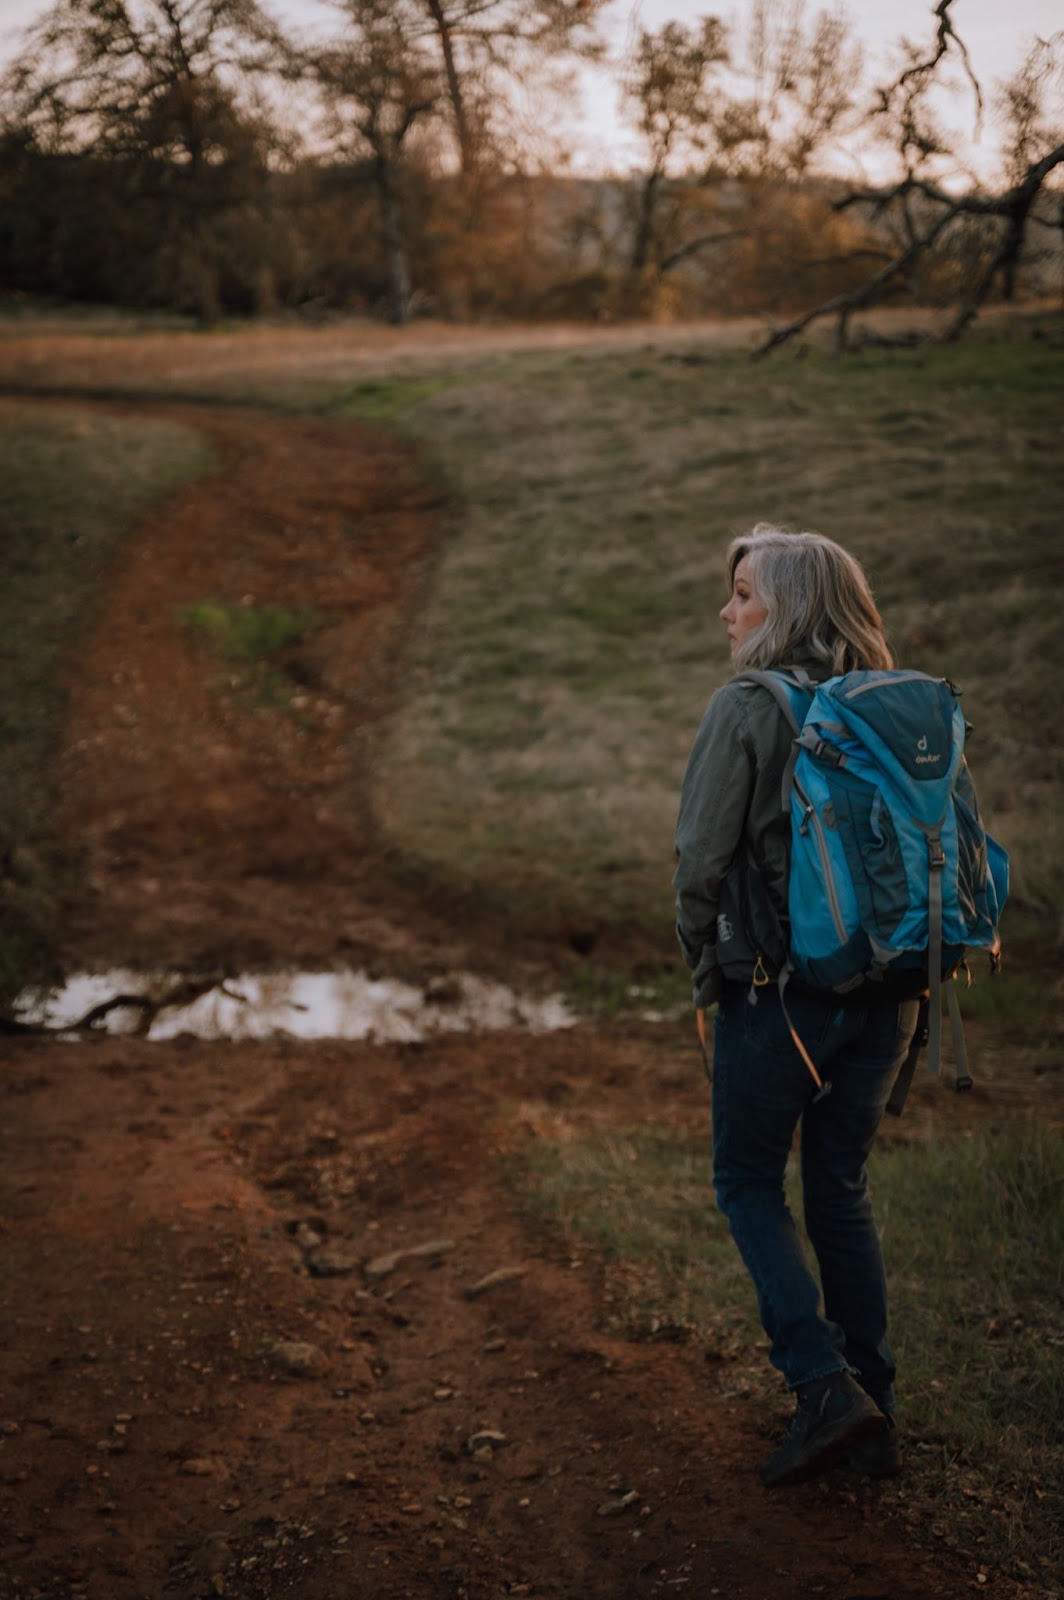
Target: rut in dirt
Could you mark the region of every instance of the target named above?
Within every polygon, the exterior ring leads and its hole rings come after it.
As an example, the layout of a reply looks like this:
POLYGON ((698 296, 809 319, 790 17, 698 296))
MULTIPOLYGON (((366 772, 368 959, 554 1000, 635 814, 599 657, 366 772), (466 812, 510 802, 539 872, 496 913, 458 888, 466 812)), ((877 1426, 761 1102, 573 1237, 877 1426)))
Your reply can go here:
POLYGON ((57 765, 58 823, 82 882, 67 909, 61 957, 67 970, 124 963, 195 972, 403 959, 444 942, 428 896, 411 893, 377 834, 368 795, 378 730, 396 702, 406 640, 446 524, 449 507, 399 443, 359 425, 171 405, 157 411, 203 432, 217 452, 218 471, 169 496, 128 541, 69 683, 69 733, 57 765), (262 685, 235 680, 180 627, 181 612, 204 603, 316 612, 324 625, 283 653, 284 704, 255 703, 262 685))

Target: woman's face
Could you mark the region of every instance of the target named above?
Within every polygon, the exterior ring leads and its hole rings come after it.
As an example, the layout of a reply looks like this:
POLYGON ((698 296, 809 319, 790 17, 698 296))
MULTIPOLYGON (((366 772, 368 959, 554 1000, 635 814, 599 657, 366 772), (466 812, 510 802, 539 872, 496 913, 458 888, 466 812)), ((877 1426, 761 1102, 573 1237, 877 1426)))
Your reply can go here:
POLYGON ((766 620, 767 608, 756 591, 749 574, 748 559, 745 555, 739 560, 734 571, 731 597, 719 614, 726 625, 732 656, 749 635, 766 620))

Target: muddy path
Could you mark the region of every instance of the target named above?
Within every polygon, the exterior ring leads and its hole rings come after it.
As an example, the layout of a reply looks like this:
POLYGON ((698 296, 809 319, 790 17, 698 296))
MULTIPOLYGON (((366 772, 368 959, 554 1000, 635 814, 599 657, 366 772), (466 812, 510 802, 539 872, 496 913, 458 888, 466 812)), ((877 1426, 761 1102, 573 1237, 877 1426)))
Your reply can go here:
MULTIPOLYGON (((514 1153, 538 1134, 667 1122, 686 1131, 706 1125, 706 1097, 684 1025, 590 1026, 539 1037, 513 1032, 397 1044, 19 1039, 5 1042, 1 1076, 0 1596, 129 1600, 227 1595, 253 1600, 490 1600, 510 1594, 605 1600, 644 1595, 942 1600, 973 1588, 1023 1592, 980 1562, 980 1522, 952 1512, 948 1549, 917 1483, 875 1486, 839 1475, 769 1496, 755 1474, 788 1410, 757 1349, 682 1337, 632 1341, 615 1326, 603 1266, 521 1212, 509 1183, 514 1153)), ((141 961, 189 971, 338 963, 430 975, 459 965, 499 972, 500 926, 416 883, 381 851, 365 776, 402 677, 402 646, 451 514, 399 446, 360 427, 172 407, 214 441, 219 471, 171 497, 129 540, 71 684, 70 728, 55 769, 61 828, 88 886, 67 908, 63 958, 70 966, 141 961), (250 596, 257 606, 312 605, 329 618, 287 664, 302 686, 301 716, 278 716, 226 682, 174 622, 175 607, 250 596)), ((507 976, 556 978, 570 956, 563 929, 507 928, 507 976)), ((995 1114, 994 1069, 962 1111, 928 1098, 907 1117, 903 1137, 928 1137, 937 1118, 995 1114)), ((1029 1072, 1021 1094, 1037 1110, 1049 1089, 1029 1072)))
POLYGON ((68 965, 84 959, 167 963, 181 969, 225 969, 400 955, 417 941, 439 946, 443 962, 455 957, 452 919, 435 919, 424 895, 405 889, 375 836, 366 787, 376 731, 395 701, 405 643, 447 514, 438 489, 426 487, 402 448, 369 429, 175 405, 158 412, 206 434, 217 456, 217 472, 175 494, 143 528, 112 576, 107 606, 70 681, 70 733, 57 765, 61 829, 73 843, 87 888, 68 909, 62 957, 68 965), (182 612, 205 602, 265 609, 313 611, 325 624, 284 654, 285 692, 280 703, 268 677, 252 677, 211 656, 178 623, 182 612))

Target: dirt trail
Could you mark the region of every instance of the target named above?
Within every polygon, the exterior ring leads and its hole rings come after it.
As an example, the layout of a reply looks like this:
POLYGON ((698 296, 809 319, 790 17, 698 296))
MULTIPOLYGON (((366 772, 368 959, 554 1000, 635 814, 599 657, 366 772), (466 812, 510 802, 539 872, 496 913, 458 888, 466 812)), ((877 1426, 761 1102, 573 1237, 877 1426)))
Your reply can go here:
MULTIPOLYGON (((417 1046, 22 1039, 8 1045, 1 1077, 3 1337, 0 1359, 0 1596, 127 1600, 224 1595, 256 1600, 491 1600, 508 1594, 608 1600, 644 1595, 942 1600, 978 1585, 978 1562, 936 1546, 928 1512, 902 1484, 876 1488, 838 1475, 772 1496, 759 1490, 754 1469, 784 1422, 785 1400, 766 1381, 761 1353, 666 1340, 635 1343, 613 1333, 600 1266, 521 1218, 507 1184, 507 1153, 535 1132, 671 1119, 685 1130, 705 1123, 705 1097, 683 1028, 645 1025, 445 1039, 417 1046)), ((56 772, 69 848, 88 863, 89 892, 70 908, 64 955, 71 964, 142 960, 188 969, 363 961, 427 974, 456 963, 492 970, 500 931, 418 894, 380 853, 363 779, 396 689, 404 633, 442 533, 444 510, 398 447, 354 426, 185 410, 218 448, 220 473, 179 492, 129 542, 72 691, 70 729, 56 772), (175 606, 250 596, 257 605, 314 605, 329 619, 286 663, 304 687, 299 717, 277 713, 230 686, 174 623, 175 606)), ((550 941, 526 930, 528 971, 549 966, 550 941)), ((928 1111, 914 1113, 907 1136, 927 1132, 928 1111)))
POLYGON ((107 608, 70 690, 70 736, 58 765, 62 820, 87 869, 89 894, 69 909, 66 958, 165 960, 185 968, 317 961, 390 947, 405 918, 394 911, 395 885, 386 895, 368 882, 383 879, 369 841, 364 775, 379 720, 392 703, 411 602, 418 590, 442 513, 439 494, 423 486, 399 446, 358 427, 173 406, 164 413, 204 431, 218 453, 218 475, 183 489, 144 527, 114 574, 107 608), (284 664, 300 691, 280 707, 268 678, 253 678, 204 653, 176 622, 182 609, 206 602, 318 612, 327 624, 288 651, 284 664))

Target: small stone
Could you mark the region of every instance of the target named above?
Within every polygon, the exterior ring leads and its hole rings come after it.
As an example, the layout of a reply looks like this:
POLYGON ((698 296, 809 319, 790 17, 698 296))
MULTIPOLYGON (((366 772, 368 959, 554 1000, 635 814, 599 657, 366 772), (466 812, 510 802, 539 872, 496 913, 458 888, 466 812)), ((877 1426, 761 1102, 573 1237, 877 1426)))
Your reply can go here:
POLYGON ((497 1268, 466 1288, 465 1293, 467 1298, 473 1299, 496 1288, 519 1280, 525 1276, 527 1269, 522 1266, 497 1268))
POLYGON ((603 1503, 597 1508, 597 1515, 601 1517, 613 1516, 622 1514, 625 1510, 639 1499, 639 1493, 633 1490, 617 1498, 603 1503))
POLYGON ((281 1341, 274 1344, 269 1351, 269 1359, 273 1365, 294 1376, 317 1376, 328 1368, 328 1358, 318 1346, 307 1342, 297 1341, 281 1341))
POLYGON ((480 1429, 471 1434, 466 1441, 466 1449, 470 1455, 485 1451, 490 1453, 496 1449, 502 1448, 507 1442, 507 1435, 500 1431, 492 1429, 480 1429))
POLYGON ((223 1463, 214 1458, 189 1458, 182 1462, 181 1469, 183 1474, 195 1477, 208 1477, 223 1474, 225 1469, 223 1463))
POLYGON ((398 1249, 375 1258, 366 1263, 363 1270, 368 1278, 379 1278, 389 1275, 403 1262, 413 1259, 437 1259, 455 1249, 453 1241, 445 1239, 436 1239, 414 1246, 398 1249))
POLYGON ((342 1243, 316 1249, 307 1255, 307 1268, 313 1277, 335 1277, 351 1275, 361 1268, 361 1257, 350 1247, 345 1247, 342 1243))

